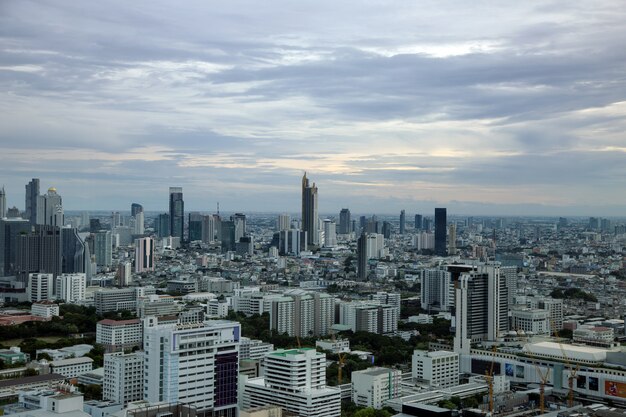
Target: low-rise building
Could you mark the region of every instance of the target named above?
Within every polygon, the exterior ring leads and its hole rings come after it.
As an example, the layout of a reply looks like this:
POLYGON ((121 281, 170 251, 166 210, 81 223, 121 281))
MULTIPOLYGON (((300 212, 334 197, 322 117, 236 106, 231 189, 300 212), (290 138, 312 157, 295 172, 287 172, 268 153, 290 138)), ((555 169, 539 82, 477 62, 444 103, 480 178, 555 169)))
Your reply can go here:
POLYGON ((412 359, 412 378, 417 382, 426 382, 432 387, 444 388, 458 385, 459 381, 459 356, 457 353, 448 351, 437 351, 431 352, 420 350, 415 350, 412 359))
POLYGON ((377 409, 381 409, 384 405, 384 401, 395 398, 398 398, 401 394, 401 390, 402 374, 400 370, 380 367, 374 367, 359 371, 352 372, 351 378, 352 382, 352 400, 357 406, 370 407, 377 409))
POLYGON ((96 328, 96 342, 104 346, 106 352, 113 352, 128 349, 135 347, 140 347, 142 343, 142 325, 140 319, 118 320, 105 319, 98 322, 96 328))
POLYGON ((59 311, 59 305, 51 301, 39 301, 41 302, 36 302, 32 304, 31 309, 31 313, 33 316, 42 317, 47 319, 51 319, 53 317, 59 316, 60 312, 59 311))
POLYGON ((80 358, 73 358, 50 362, 50 368, 52 372, 65 376, 67 378, 74 378, 84 373, 90 372, 93 368, 93 359, 86 357, 82 357, 80 358))

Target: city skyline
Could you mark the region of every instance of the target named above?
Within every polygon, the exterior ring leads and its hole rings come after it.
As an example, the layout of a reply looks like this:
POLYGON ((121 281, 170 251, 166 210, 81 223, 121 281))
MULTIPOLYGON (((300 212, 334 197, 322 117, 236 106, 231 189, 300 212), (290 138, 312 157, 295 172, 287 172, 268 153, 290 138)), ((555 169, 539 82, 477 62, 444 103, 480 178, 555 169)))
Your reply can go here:
POLYGON ((258 11, 254 3, 236 1, 210 7, 199 1, 174 9, 163 2, 88 4, 25 1, 4 3, 0 28, 2 104, 0 141, 1 179, 7 194, 7 207, 23 207, 24 185, 33 177, 42 179, 42 190, 56 185, 68 210, 120 209, 137 200, 149 210, 163 210, 167 186, 183 186, 189 211, 213 208, 218 200, 227 211, 243 211, 253 201, 255 210, 298 212, 299 179, 305 169, 321 188, 320 212, 334 212, 349 206, 353 212, 412 213, 445 206, 453 213, 496 215, 541 215, 620 216, 626 212, 626 146, 625 56, 620 43, 626 36, 626 11, 618 0, 579 5, 556 1, 548 4, 468 4, 464 2, 336 4, 321 2, 286 3, 275 1, 258 11))

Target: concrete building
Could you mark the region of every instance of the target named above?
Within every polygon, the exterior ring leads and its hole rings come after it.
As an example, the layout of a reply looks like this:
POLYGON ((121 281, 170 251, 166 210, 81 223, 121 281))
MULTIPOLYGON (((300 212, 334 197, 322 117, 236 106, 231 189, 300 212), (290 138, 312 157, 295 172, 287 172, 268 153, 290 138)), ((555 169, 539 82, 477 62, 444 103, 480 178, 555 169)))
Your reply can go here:
POLYGON ((144 398, 151 402, 178 402, 195 406, 199 412, 228 417, 235 417, 237 412, 238 386, 238 356, 240 332, 240 323, 215 320, 202 323, 185 325, 168 324, 145 328, 144 333, 145 366, 144 371, 144 398))
POLYGON ((59 311, 59 305, 51 301, 42 301, 38 302, 34 302, 31 306, 31 313, 33 316, 42 317, 48 319, 59 316, 60 312, 59 311))
POLYGON ((68 378, 74 378, 93 369, 93 359, 86 357, 81 357, 77 358, 72 358, 56 361, 50 362, 50 366, 51 372, 62 375, 68 378))
POLYGON ((155 240, 151 237, 143 237, 145 238, 135 239, 135 273, 141 273, 150 271, 154 271, 155 267, 155 240))
POLYGON ((319 220, 318 213, 318 189, 314 183, 311 185, 305 173, 302 179, 302 231, 306 233, 307 245, 315 246, 319 246, 319 228, 318 224, 319 220))
POLYGON ((56 298, 59 300, 63 300, 68 303, 77 303, 85 299, 86 285, 86 273, 75 273, 73 274, 61 274, 56 279, 56 298))
POLYGON ((540 335, 549 335, 550 331, 549 316, 549 311, 540 309, 520 308, 513 308, 511 311, 511 327, 516 331, 523 331, 527 334, 540 335))
POLYGON ((117 353, 104 354, 104 361, 103 399, 114 401, 125 406, 130 402, 142 400, 144 393, 144 352, 129 353, 131 354, 117 353))
POLYGON ((96 263, 98 267, 105 268, 110 268, 112 264, 112 251, 113 245, 111 231, 100 231, 94 234, 94 251, 96 263))
POLYGON ((453 387, 459 384, 459 354, 447 351, 435 351, 431 352, 419 350, 415 350, 412 359, 412 377, 415 382, 426 382, 432 387, 442 388, 453 387))
POLYGON ((355 371, 351 373, 352 389, 352 401, 358 406, 380 409, 384 407, 384 401, 391 399, 401 397, 401 392, 402 372, 397 369, 392 369, 380 367, 374 367, 359 371, 355 371))
POLYGON ((425 269, 420 272, 420 277, 421 285, 420 289, 421 303, 422 308, 428 311, 432 310, 441 311, 449 311, 453 305, 454 299, 454 286, 452 280, 451 273, 443 268, 438 269, 425 269))
POLYGON ((240 348, 239 357, 240 361, 243 360, 260 360, 265 357, 269 353, 275 350, 273 344, 264 342, 260 340, 256 340, 245 337, 240 337, 240 348))
POLYGON ((139 319, 119 320, 104 319, 98 322, 96 326, 96 342, 104 347, 106 352, 112 352, 121 351, 136 347, 141 347, 143 337, 141 321, 139 319))
POLYGON ((593 346, 597 346, 610 348, 615 345, 615 336, 614 329, 609 327, 585 325, 581 325, 573 331, 573 341, 577 343, 582 343, 593 346))
POLYGON ((53 274, 49 273, 32 273, 28 275, 28 283, 27 288, 28 300, 33 303, 41 301, 53 300, 54 286, 54 281, 53 274))
POLYGON ((326 355, 309 348, 280 350, 268 354, 265 358, 263 378, 250 379, 243 382, 244 390, 242 400, 243 408, 251 408, 272 405, 281 407, 285 410, 302 417, 339 417, 341 413, 341 392, 339 388, 326 386, 326 355))

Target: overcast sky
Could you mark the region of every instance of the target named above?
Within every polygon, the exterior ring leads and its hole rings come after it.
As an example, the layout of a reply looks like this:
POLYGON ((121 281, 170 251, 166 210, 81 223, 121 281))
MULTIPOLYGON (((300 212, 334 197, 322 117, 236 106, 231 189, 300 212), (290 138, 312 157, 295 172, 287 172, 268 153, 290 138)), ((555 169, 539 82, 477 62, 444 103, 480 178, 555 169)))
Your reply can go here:
POLYGON ((42 192, 54 185, 64 199, 65 209, 128 209, 133 200, 151 210, 165 210, 170 186, 183 186, 187 210, 213 210, 218 200, 224 211, 299 211, 302 171, 318 184, 320 212, 334 212, 345 206, 358 213, 430 212, 434 206, 447 206, 451 214, 511 214, 626 215, 626 8, 623 1, 343 1, 47 1, 5 0, 0 5, 0 185, 4 182, 10 206, 24 207, 24 185, 33 177, 41 178, 42 192))

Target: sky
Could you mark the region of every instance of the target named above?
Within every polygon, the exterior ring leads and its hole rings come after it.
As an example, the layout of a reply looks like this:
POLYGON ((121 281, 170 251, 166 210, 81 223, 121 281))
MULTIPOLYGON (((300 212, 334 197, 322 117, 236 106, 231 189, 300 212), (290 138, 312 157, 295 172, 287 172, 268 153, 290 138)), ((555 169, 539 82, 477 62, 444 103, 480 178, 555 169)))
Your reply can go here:
POLYGON ((299 211, 302 172, 318 185, 320 212, 334 212, 347 206, 355 213, 427 212, 442 205, 452 214, 625 216, 626 212, 626 11, 623 0, 514 2, 506 1, 322 1, 100 1, 7 0, 0 2, 0 186, 4 183, 9 205, 24 209, 24 185, 33 177, 41 179, 42 192, 56 186, 67 210, 127 209, 134 200, 149 210, 166 210, 169 186, 183 186, 186 210, 213 210, 218 200, 223 211, 299 211))

